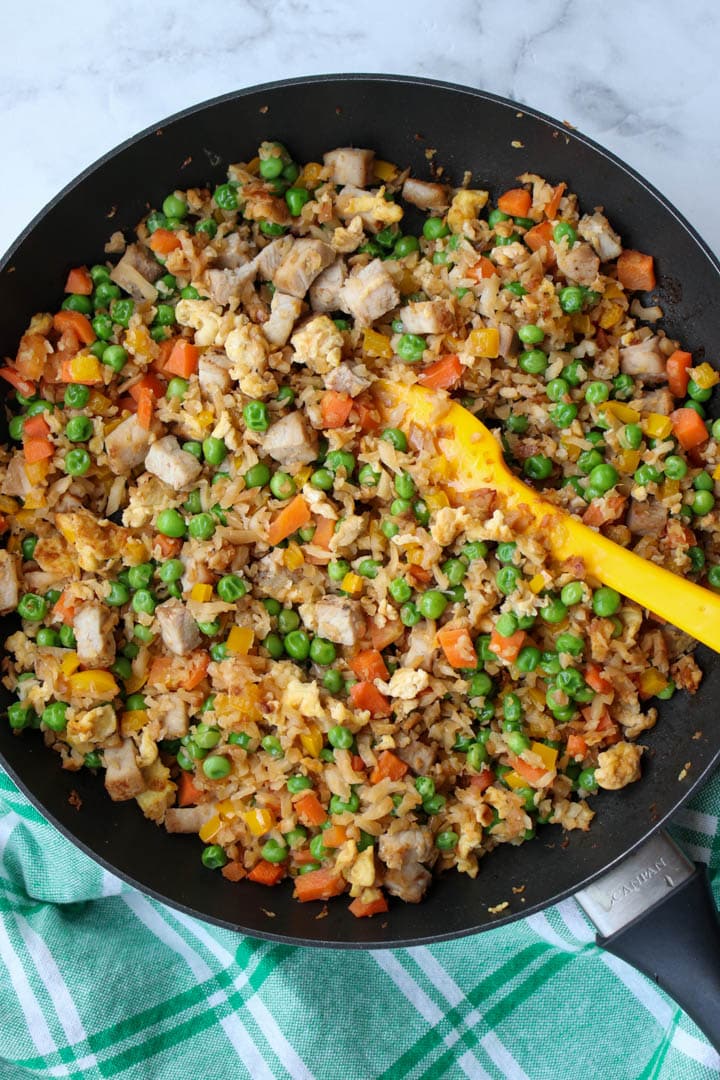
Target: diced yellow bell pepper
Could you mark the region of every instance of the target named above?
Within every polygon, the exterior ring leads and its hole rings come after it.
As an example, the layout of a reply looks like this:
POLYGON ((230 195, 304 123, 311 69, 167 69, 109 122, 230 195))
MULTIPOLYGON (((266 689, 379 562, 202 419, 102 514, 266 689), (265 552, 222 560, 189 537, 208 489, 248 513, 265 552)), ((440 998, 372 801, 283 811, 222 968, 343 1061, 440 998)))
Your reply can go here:
POLYGON ((293 571, 298 569, 304 564, 305 560, 302 550, 296 542, 291 541, 283 553, 283 561, 284 565, 288 570, 293 571))
POLYGON ((545 744, 545 743, 533 741, 530 746, 530 750, 539 756, 547 769, 551 770, 555 768, 558 755, 558 750, 545 744))
POLYGON ((712 475, 713 479, 717 481, 720 480, 720 464, 718 464, 714 470, 712 475))
POLYGON ((73 651, 68 651, 61 662, 60 667, 63 674, 67 677, 72 675, 76 672, 80 665, 80 661, 77 652, 73 651))
POLYGON ((516 789, 528 786, 528 782, 516 772, 513 769, 503 774, 503 782, 513 789, 516 789))
POLYGON ((430 471, 432 476, 446 479, 450 477, 452 473, 452 466, 445 456, 431 458, 430 465, 430 471))
POLYGON ((206 844, 215 837, 221 828, 222 824, 219 814, 215 814, 203 824, 199 831, 199 838, 206 844))
POLYGON ((265 834, 275 827, 276 821, 274 816, 270 810, 262 808, 255 808, 242 815, 251 833, 255 836, 261 836, 265 834))
POLYGON ((18 511, 15 517, 15 523, 23 529, 32 528, 36 519, 35 511, 29 511, 25 508, 18 511))
POLYGON ((543 574, 538 573, 529 581, 529 588, 533 593, 538 594, 547 586, 543 574))
POLYGON ((661 499, 666 499, 677 495, 680 490, 680 481, 676 479, 671 479, 667 478, 662 484, 659 489, 659 494, 661 499))
POLYGON ((206 428, 214 424, 215 418, 214 411, 205 409, 206 410, 201 410, 196 414, 195 419, 200 426, 206 428))
POLYGON ((640 676, 640 690, 643 695, 647 697, 652 697, 663 691, 667 687, 668 683, 667 678, 659 671, 655 668, 651 667, 643 671, 640 676))
POLYGON ((720 375, 709 363, 704 362, 696 368, 692 369, 690 373, 693 380, 701 389, 710 389, 720 381, 720 375))
POLYGON ((108 671, 100 669, 90 669, 70 675, 68 681, 72 694, 91 695, 100 698, 109 699, 116 696, 119 692, 119 688, 112 674, 108 671))
POLYGON ((226 799, 217 804, 216 807, 217 812, 224 818, 234 817, 238 810, 238 804, 232 799, 226 799))
POLYGON ((5 495, 0 495, 0 512, 7 513, 15 513, 18 511, 19 507, 17 500, 5 495))
POLYGON ((497 358, 499 354, 499 331, 495 328, 489 327, 474 330, 468 335, 467 344, 472 354, 479 357, 488 358, 497 358))
POLYGON ((137 673, 133 671, 129 679, 125 680, 125 689, 128 694, 138 693, 148 680, 149 669, 142 673, 137 673))
POLYGON ((362 592, 363 584, 363 578, 352 572, 348 572, 343 579, 341 585, 341 590, 350 595, 357 595, 362 592))
POLYGON ((158 350, 157 346, 153 341, 147 328, 144 324, 140 323, 130 327, 126 333, 123 342, 124 347, 137 357, 146 362, 151 359, 156 355, 158 350))
POLYGON ((392 359, 393 353, 391 342, 389 337, 370 328, 365 328, 363 335, 363 351, 370 356, 392 359))
POLYGON ((244 685, 241 693, 232 695, 222 694, 215 695, 214 710, 219 716, 227 716, 231 715, 237 720, 237 713, 242 722, 258 722, 262 716, 262 710, 260 704, 262 692, 258 684, 247 681, 244 685))
POLYGON ((533 686, 528 691, 529 695, 538 709, 543 709, 545 704, 545 694, 539 686, 533 686))
POLYGON ((672 422, 669 417, 662 414, 650 413, 644 418, 643 429, 645 433, 652 438, 662 440, 666 438, 672 431, 672 422))
POLYGON ((258 156, 254 156, 246 165, 246 171, 252 175, 258 175, 259 173, 260 158, 258 156))
MULTIPOLYGON (((39 461, 25 464, 25 473, 30 483, 37 486, 45 484, 50 468, 50 464, 49 459, 44 459, 39 461)), ((30 492, 24 502, 25 508, 37 508, 46 505, 46 500, 43 493, 30 492), (37 495, 39 501, 33 503, 32 496, 37 495)))
POLYGON ((612 303, 608 305, 602 312, 599 320, 601 328, 606 329, 610 329, 622 320, 624 312, 620 305, 612 303))
POLYGON ((407 547, 406 552, 407 561, 413 565, 422 565, 425 555, 423 547, 418 544, 412 544, 407 547))
POLYGON ((92 355, 87 353, 78 353, 70 362, 70 373, 72 382, 87 384, 103 384, 103 379, 102 369, 99 359, 92 355))
POLYGON ((254 631, 249 627, 234 626, 231 630, 226 641, 227 651, 234 655, 247 655, 254 641, 254 631))
POLYGON ((123 713, 121 717, 120 727, 123 737, 128 737, 142 728, 148 723, 148 712, 144 709, 130 710, 123 713))
POLYGON ((635 472, 639 465, 641 457, 641 451, 637 450, 625 449, 620 452, 617 461, 617 466, 620 472, 626 474, 631 474, 635 472))
POLYGON ((455 352, 464 347, 466 339, 462 339, 450 334, 446 334, 444 337, 444 344, 448 351, 455 352))
POLYGON ((301 743, 307 754, 315 758, 318 758, 323 746, 323 736, 319 729, 313 725, 309 725, 306 732, 303 732, 300 737, 301 743))
POLYGON ((201 603, 208 602, 212 598, 213 592, 212 585, 205 583, 196 583, 192 588, 190 594, 190 600, 201 603))
POLYGON ((588 315, 580 313, 572 314, 571 321, 573 328, 577 333, 588 334, 592 333, 593 326, 592 322, 588 315))
POLYGON ((303 466, 294 476, 294 478, 297 488, 303 487, 311 475, 313 470, 308 466, 303 466))
POLYGON ((605 403, 601 406, 600 411, 608 417, 611 417, 623 424, 637 423, 640 419, 640 413, 626 404, 616 401, 610 401, 605 403))
POLYGON ((446 493, 442 491, 433 491, 426 494, 424 500, 428 508, 432 511, 436 511, 449 506, 449 499, 446 493))
POLYGON ((303 168, 295 183, 298 186, 309 189, 313 189, 320 185, 322 178, 323 165, 316 162, 309 162, 303 168))
POLYGON ((576 443, 566 439, 561 439, 561 444, 565 449, 568 459, 573 462, 577 461, 582 451, 580 447, 576 443))
POLYGON ((604 294, 604 299, 617 299, 621 298, 625 295, 623 289, 616 283, 610 282, 605 289, 604 294))
POLYGON ((394 163, 379 159, 374 162, 374 174, 376 178, 385 183, 392 181, 400 173, 398 168, 394 163))

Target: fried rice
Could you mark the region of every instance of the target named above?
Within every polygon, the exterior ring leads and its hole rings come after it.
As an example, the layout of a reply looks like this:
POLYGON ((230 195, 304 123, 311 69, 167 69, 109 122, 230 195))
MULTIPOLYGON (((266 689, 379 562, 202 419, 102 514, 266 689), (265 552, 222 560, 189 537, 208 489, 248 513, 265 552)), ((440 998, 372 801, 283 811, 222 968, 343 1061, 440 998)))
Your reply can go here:
POLYGON ((417 179, 366 149, 339 148, 301 167, 280 143, 265 142, 253 160, 231 166, 219 187, 175 191, 127 237, 115 233, 98 265, 71 268, 59 312, 36 314, 2 373, 18 398, 1 464, 0 610, 19 613, 18 629, 5 641, 4 685, 16 695, 7 719, 17 733, 36 728, 67 770, 96 770, 113 800, 135 800, 146 817, 169 831, 199 834, 204 868, 271 887, 289 876, 301 902, 347 894, 358 917, 386 912, 388 896, 419 902, 435 874, 452 869, 474 876, 496 844, 524 844, 542 825, 588 830, 598 790, 617 790, 641 777, 642 735, 657 722, 655 700, 696 691, 701 679, 690 638, 589 577, 579 556, 558 565, 519 511, 504 514, 492 490, 460 491, 430 432, 384 416, 373 388, 379 377, 450 394, 493 428, 509 464, 547 498, 622 545, 682 576, 720 588, 718 516, 714 504, 720 430, 702 419, 718 375, 656 327, 663 311, 644 296, 656 287, 652 256, 626 249, 599 206, 582 211, 566 185, 525 173, 490 206, 488 191, 417 179))

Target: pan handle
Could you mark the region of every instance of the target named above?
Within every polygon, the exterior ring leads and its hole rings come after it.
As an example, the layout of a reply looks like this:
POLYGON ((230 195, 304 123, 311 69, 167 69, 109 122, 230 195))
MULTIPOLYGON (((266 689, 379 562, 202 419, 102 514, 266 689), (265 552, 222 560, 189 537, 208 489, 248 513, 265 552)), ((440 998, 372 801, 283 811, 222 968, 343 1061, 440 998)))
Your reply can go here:
POLYGON ((712 895, 706 866, 689 862, 666 833, 659 833, 626 860, 576 897, 600 931, 596 940, 599 945, 643 972, 672 997, 702 1030, 715 1048, 720 1052, 720 920, 712 895))

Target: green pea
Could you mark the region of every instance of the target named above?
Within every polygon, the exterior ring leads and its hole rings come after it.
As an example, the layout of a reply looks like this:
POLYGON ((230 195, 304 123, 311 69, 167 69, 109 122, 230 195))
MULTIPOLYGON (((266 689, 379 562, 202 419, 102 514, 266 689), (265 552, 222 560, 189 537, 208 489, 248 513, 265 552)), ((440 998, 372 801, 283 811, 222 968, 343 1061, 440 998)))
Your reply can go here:
POLYGON ((130 591, 127 585, 120 581, 112 581, 110 584, 110 591, 105 601, 109 606, 121 606, 128 602, 130 598, 130 591))
POLYGON ((590 792, 597 791, 598 785, 595 776, 596 768, 588 768, 582 770, 579 774, 576 782, 578 787, 590 792))
POLYGON ((247 470, 244 477, 246 488, 264 487, 269 481, 271 476, 270 468, 265 463, 258 463, 247 470))
POLYGON ((541 480, 546 479, 551 475, 553 467, 552 460, 546 456, 541 454, 537 454, 526 458, 523 468, 525 475, 532 479, 541 480))
POLYGON ((246 404, 243 409, 243 416, 248 429, 257 432, 266 432, 270 424, 267 404, 261 401, 251 401, 246 404))
POLYGON ((296 494, 296 486, 295 482, 291 476, 284 472, 277 472, 271 477, 270 484, 270 492, 277 498, 281 500, 287 500, 296 494))
POLYGON ((266 636, 262 642, 263 646, 270 654, 272 659, 279 660, 284 654, 285 650, 282 638, 277 634, 272 632, 266 636))
POLYGON ((505 740, 508 747, 512 753, 518 755, 529 748, 530 744, 530 740, 520 731, 514 730, 505 733, 505 740))
POLYGON ((531 345, 538 344, 543 341, 545 334, 543 330, 538 326, 534 324, 525 324, 518 329, 517 333, 521 342, 531 345))
POLYGON ((331 664, 336 660, 337 652, 335 645, 328 640, 320 637, 314 637, 310 645, 310 659, 315 663, 321 666, 327 666, 331 664))
POLYGON ((74 294, 70 294, 63 302, 61 306, 63 310, 69 310, 81 313, 85 315, 91 314, 93 307, 92 301, 90 297, 86 295, 74 294))
POLYGON ((423 799, 422 807, 425 812, 431 816, 440 812, 446 804, 447 800, 445 797, 439 794, 436 794, 424 800, 423 799))
POLYGON ((661 479, 661 473, 653 466, 646 464, 640 466, 636 471, 633 478, 636 484, 642 486, 646 486, 651 483, 658 483, 661 479))
POLYGON ((682 479, 686 476, 688 469, 687 463, 682 457, 675 455, 670 455, 664 459, 663 466, 664 471, 667 477, 674 480, 678 480, 682 479))
POLYGON ((486 543, 482 541, 471 541, 464 544, 461 550, 461 556, 470 561, 478 559, 484 559, 487 555, 488 551, 488 547, 486 543))
POLYGON ((159 513, 156 522, 156 528, 163 535, 174 538, 181 538, 185 536, 186 530, 185 520, 178 510, 174 509, 165 509, 159 513))
POLYGON ((65 457, 64 464, 65 471, 72 476, 84 476, 88 471, 91 464, 91 459, 89 453, 83 448, 78 448, 68 451, 65 457))
POLYGON ((398 499, 393 500, 390 506, 390 513, 395 516, 400 516, 407 513, 410 509, 411 504, 407 499, 398 499))
POLYGON ((577 465, 581 472, 588 476, 596 467, 603 465, 604 461, 602 454, 596 449, 582 452, 577 459, 577 465))
POLYGON ((321 468, 312 473, 310 477, 310 485, 319 490, 328 491, 332 489, 334 484, 334 477, 332 472, 326 468, 321 468))
POLYGON ((230 759, 222 755, 210 755, 203 762, 203 771, 206 777, 211 780, 218 780, 223 779, 228 776, 231 770, 232 766, 230 759))
POLYGON ((388 428, 383 431, 381 438, 388 442, 398 451, 403 452, 407 452, 407 439, 403 432, 396 428, 388 428))
POLYGON ((77 416, 70 419, 67 423, 65 430, 66 437, 72 442, 84 442, 90 439, 93 432, 93 427, 92 422, 88 417, 82 416, 77 416))
POLYGON ((228 451, 223 439, 211 436, 202 441, 202 452, 205 460, 211 465, 218 466, 224 461, 228 451))
POLYGON ((12 439, 19 441, 23 439, 24 429, 24 425, 26 418, 23 414, 12 417, 9 423, 9 434, 12 439))
POLYGON ((345 684, 341 673, 335 669, 330 669, 323 675, 323 686, 329 693, 338 694, 343 690, 345 684))
POLYGON ((553 598, 547 605, 540 609, 540 616, 544 621, 552 624, 560 622, 567 616, 567 608, 560 598, 553 598))
POLYGON ((310 650, 310 638, 304 630, 296 629, 285 635, 283 642, 287 654, 293 659, 299 661, 303 661, 308 658, 310 650))
POLYGON ((128 583, 133 590, 147 588, 151 581, 154 573, 154 566, 150 562, 131 567, 128 571, 128 583))
POLYGON ((235 186, 231 183, 226 183, 218 186, 215 190, 213 198, 216 204, 220 209, 230 212, 237 210, 238 206, 237 196, 235 186))
POLYGON ((594 467, 590 473, 588 479, 591 486, 604 494, 618 483, 619 475, 613 466, 606 464, 602 464, 594 467))
POLYGON ((426 342, 424 338, 418 335, 406 333, 400 337, 396 347, 396 353, 404 362, 413 363, 420 361, 423 357, 426 346, 426 342))
POLYGON ((42 627, 38 631, 36 637, 36 644, 40 647, 58 647, 60 643, 59 635, 54 629, 42 627))
POLYGON ((482 770, 487 760, 488 755, 485 746, 480 742, 473 742, 467 750, 467 766, 474 771, 478 772, 482 770))
POLYGON ((448 235, 450 231, 443 219, 436 217, 430 217, 423 223, 423 236, 429 240, 435 240, 440 239, 448 235))
POLYGON ((338 725, 330 729, 327 736, 331 746, 337 749, 350 749, 354 741, 354 737, 352 733, 348 728, 338 725))
POLYGON ((572 247, 577 239, 577 234, 575 229, 567 222, 562 221, 558 223, 553 230, 553 238, 555 242, 559 244, 563 239, 567 239, 568 247, 572 247))
POLYGON ((549 381, 546 386, 546 393, 549 399, 554 402, 558 402, 569 393, 569 383, 563 378, 556 378, 549 381))
POLYGON ((399 577, 392 580, 388 586, 388 591, 392 599, 396 602, 402 604, 407 602, 410 598, 412 594, 412 590, 406 579, 399 577))
POLYGON ((548 359, 546 353, 538 349, 532 349, 521 352, 518 358, 518 364, 521 370, 529 374, 543 374, 547 368, 548 364, 548 359))
POLYGON ((360 561, 356 568, 357 572, 359 575, 369 579, 374 579, 377 577, 382 564, 378 561, 370 558, 365 558, 360 561))
POLYGON ((562 429, 569 427, 577 417, 578 411, 578 407, 573 403, 566 403, 562 402, 557 404, 550 411, 550 416, 555 425, 562 429))
POLYGON ((202 460, 203 456, 202 443, 192 440, 191 441, 187 441, 182 444, 182 450, 191 454, 198 460, 202 460))
POLYGON ((573 387, 579 386, 584 380, 586 376, 585 368, 579 360, 575 360, 568 365, 562 372, 562 377, 573 387))
POLYGON ((708 490, 701 490, 695 492, 691 506, 693 514, 697 516, 703 516, 709 513, 713 510, 715 504, 715 500, 713 496, 708 490))
POLYGON ((501 222, 510 220, 510 216, 496 208, 489 211, 488 218, 488 224, 493 228, 501 222))
POLYGON ((188 526, 189 535, 193 538, 201 541, 208 540, 215 534, 215 523, 211 514, 207 513, 200 513, 191 517, 188 526))
POLYGON ((21 551, 23 558, 28 561, 33 559, 36 546, 38 542, 38 535, 30 534, 23 538, 21 545, 21 551))
POLYGON ((467 574, 467 566, 460 558, 452 558, 445 561, 442 565, 441 569, 447 578, 450 585, 457 585, 461 584, 467 574))
POLYGON ((494 241, 494 246, 508 246, 520 240, 520 237, 518 233, 513 232, 508 236, 504 236, 496 235, 494 241))
POLYGON ((527 673, 535 670, 540 662, 541 654, 540 650, 533 646, 525 646, 520 651, 517 658, 516 665, 521 672, 527 673))
POLYGON ((287 784, 288 791, 293 795, 312 788, 312 782, 308 777, 301 775, 295 775, 288 778, 287 784))
POLYGON ((714 492, 714 480, 708 473, 703 471, 696 475, 693 480, 693 488, 697 491, 705 491, 714 492))
POLYGON ((436 589, 432 589, 425 592, 420 599, 419 604, 419 611, 425 618, 435 620, 440 618, 446 609, 448 601, 441 591, 436 589))
POLYGON ((398 496, 403 499, 410 500, 414 496, 416 488, 415 483, 409 473, 405 472, 396 475, 394 481, 394 486, 398 496))
POLYGON ((522 576, 521 572, 516 566, 504 566, 495 577, 497 587, 502 594, 507 596, 515 591, 522 576))
POLYGON ((703 389, 691 378, 688 383, 687 392, 691 399, 696 402, 705 402, 712 396, 712 388, 703 389))
POLYGON ((409 602, 402 605, 400 609, 400 618, 403 625, 409 628, 415 626, 421 620, 421 615, 414 603, 409 602))
POLYGON ((621 602, 621 598, 618 592, 608 586, 604 586, 594 591, 592 599, 592 605, 594 613, 600 617, 609 617, 615 614, 619 609, 621 602))
POLYGON ((300 618, 297 612, 291 609, 283 609, 277 614, 278 628, 282 634, 287 634, 296 629, 300 626, 300 618))
POLYGON ((233 603, 245 596, 248 590, 245 582, 237 575, 231 574, 223 577, 218 581, 216 589, 218 595, 221 600, 229 603, 233 603))
POLYGON ((640 448, 643 436, 642 430, 639 424, 633 423, 623 425, 618 434, 620 443, 624 448, 635 450, 640 448))
POLYGON ((581 602, 584 594, 583 586, 581 582, 575 581, 566 584, 563 588, 560 595, 562 603, 568 606, 572 606, 581 602))
POLYGON ((498 634, 503 637, 510 637, 518 630, 517 618, 512 612, 505 612, 500 615, 496 621, 495 628, 498 634))
POLYGON ((203 850, 201 857, 201 861, 204 866, 209 869, 219 869, 226 865, 228 859, 222 847, 216 843, 212 845, 207 845, 203 850))
POLYGON ((133 632, 134 636, 144 643, 148 643, 152 641, 154 636, 150 628, 140 624, 134 625, 133 632))
POLYGON ((627 400, 634 396, 634 382, 633 377, 625 373, 621 373, 612 380, 614 396, 619 400, 627 400))
POLYGON ((341 582, 350 570, 350 565, 345 559, 339 559, 337 560, 332 560, 327 566, 328 575, 332 581, 341 582))
POLYGON ((451 851, 456 847, 459 841, 459 835, 452 830, 444 830, 436 834, 435 839, 435 846, 441 851, 451 851))
POLYGON ((57 701, 46 707, 41 716, 42 723, 47 727, 56 732, 62 732, 67 726, 66 712, 68 708, 68 703, 57 701))
POLYGON ((398 259, 406 257, 412 253, 419 250, 419 240, 414 236, 404 236, 398 239, 393 250, 393 258, 398 259))
POLYGON ((360 468, 358 475, 358 481, 363 486, 376 486, 381 478, 381 474, 374 469, 371 465, 365 464, 360 468))
POLYGON ((514 295, 519 298, 527 294, 527 291, 521 283, 517 281, 505 283, 502 288, 506 289, 514 295))
POLYGON ((516 724, 521 721, 523 714, 522 705, 518 696, 513 693, 508 693, 504 695, 502 702, 504 719, 512 724, 516 724))
POLYGON ((48 601, 36 594, 30 593, 26 593, 21 597, 17 606, 18 613, 23 619, 33 622, 40 622, 44 619, 48 609, 48 601))
POLYGON ((588 403, 594 405, 602 404, 608 400, 610 392, 608 385, 604 382, 598 381, 594 381, 587 385, 585 392, 585 398, 588 403))

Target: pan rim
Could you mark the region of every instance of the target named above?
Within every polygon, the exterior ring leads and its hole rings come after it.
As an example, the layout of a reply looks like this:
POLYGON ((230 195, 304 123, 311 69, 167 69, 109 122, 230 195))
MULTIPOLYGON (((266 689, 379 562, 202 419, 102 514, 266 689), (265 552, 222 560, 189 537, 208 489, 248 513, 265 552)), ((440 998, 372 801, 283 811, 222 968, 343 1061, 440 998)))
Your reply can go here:
MULTIPOLYGON (((91 177, 100 168, 137 143, 167 126, 224 103, 292 87, 368 82, 417 86, 450 91, 504 106, 562 133, 568 138, 591 149, 632 179, 674 218, 707 259, 720 280, 720 259, 685 216, 652 184, 617 155, 578 130, 534 108, 488 91, 445 80, 399 74, 338 72, 324 75, 301 76, 261 83, 219 95, 175 112, 124 140, 100 156, 74 177, 39 210, 10 245, 0 260, 0 273, 10 272, 13 256, 44 218, 70 193, 91 177)), ((87 856, 125 883, 169 907, 221 928, 259 939, 300 947, 345 950, 392 949, 450 941, 496 929, 544 910, 575 894, 619 864, 665 825, 705 782, 718 765, 719 747, 709 762, 691 781, 673 805, 622 852, 578 882, 522 910, 500 915, 491 922, 456 930, 397 939, 331 940, 310 939, 276 932, 245 928, 240 924, 201 912, 138 881, 118 868, 80 839, 45 806, 0 752, 0 763, 16 785, 48 822, 87 856)))

